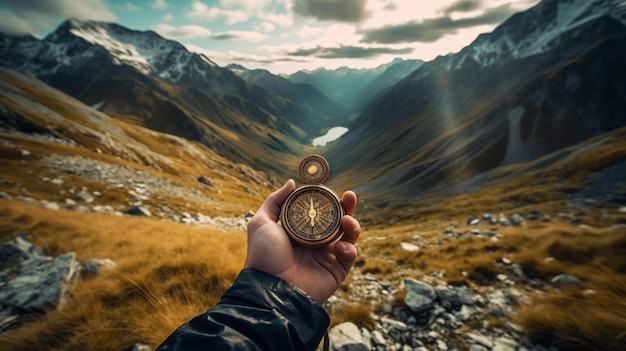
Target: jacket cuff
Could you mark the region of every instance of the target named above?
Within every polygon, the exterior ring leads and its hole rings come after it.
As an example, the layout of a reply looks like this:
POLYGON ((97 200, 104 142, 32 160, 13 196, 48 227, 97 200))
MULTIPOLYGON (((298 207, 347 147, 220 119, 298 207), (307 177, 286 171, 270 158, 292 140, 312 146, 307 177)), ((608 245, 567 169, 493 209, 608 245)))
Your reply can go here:
POLYGON ((255 269, 248 268, 241 271, 234 283, 224 294, 219 304, 233 304, 275 311, 286 319, 291 329, 304 344, 318 344, 326 332, 330 322, 330 318, 322 306, 315 301, 307 294, 299 288, 283 279, 255 269))

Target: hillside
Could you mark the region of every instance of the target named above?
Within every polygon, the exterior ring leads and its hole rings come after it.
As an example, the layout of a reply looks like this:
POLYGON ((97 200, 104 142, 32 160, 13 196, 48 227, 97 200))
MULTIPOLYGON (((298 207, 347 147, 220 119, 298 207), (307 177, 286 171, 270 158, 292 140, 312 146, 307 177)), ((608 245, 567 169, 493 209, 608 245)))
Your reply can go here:
POLYGON ((619 1, 602 1, 596 6, 580 3, 577 12, 566 11, 576 1, 544 1, 529 11, 512 16, 492 33, 482 35, 460 52, 436 59, 422 66, 366 107, 345 136, 329 148, 327 155, 340 174, 348 171, 353 175, 348 177, 360 192, 384 197, 381 203, 400 198, 411 199, 437 191, 458 191, 468 179, 498 168, 537 159, 626 125, 626 100, 624 82, 614 78, 626 71, 625 22, 624 11, 619 1), (540 21, 539 29, 522 33, 520 28, 534 27, 540 21), (550 43, 539 47, 527 47, 532 42, 550 43), (487 52, 497 52, 499 56, 495 57, 487 52))
MULTIPOLYGON (((0 264, 11 258, 11 242, 21 244, 21 254, 40 252, 46 261, 72 256, 82 265, 93 259, 110 259, 114 268, 69 280, 64 302, 55 307, 0 305, 0 350, 153 350, 174 328, 215 304, 245 264, 247 222, 268 194, 296 175, 300 158, 307 153, 320 153, 331 162, 328 185, 337 191, 354 190, 359 198, 355 214, 363 229, 357 245, 359 256, 346 281, 324 306, 332 318, 331 335, 346 321, 357 325, 354 347, 365 350, 619 351, 626 341, 626 82, 626 7, 621 0, 545 0, 526 12, 518 13, 459 52, 427 62, 397 60, 372 70, 321 70, 282 77, 265 70, 248 70, 241 66, 224 67, 150 31, 136 31, 111 23, 69 20, 44 38, 0 36, 0 264), (331 127, 346 124, 350 132, 323 147, 311 147, 311 140, 331 127), (418 309, 406 299, 415 283, 430 293, 418 309), (24 250, 24 240, 37 246, 24 250)), ((30 259, 0 267, 0 296, 8 296, 19 267, 30 259)))

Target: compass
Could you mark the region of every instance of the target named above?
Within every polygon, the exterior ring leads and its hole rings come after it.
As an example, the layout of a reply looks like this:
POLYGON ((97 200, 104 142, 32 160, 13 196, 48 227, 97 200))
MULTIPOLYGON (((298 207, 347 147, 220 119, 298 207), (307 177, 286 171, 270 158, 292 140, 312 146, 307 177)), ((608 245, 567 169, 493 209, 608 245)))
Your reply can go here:
POLYGON ((341 218, 345 215, 345 210, 342 205, 339 196, 331 189, 321 184, 327 179, 330 172, 329 164, 322 156, 313 154, 305 157, 301 162, 299 168, 300 179, 307 184, 294 190, 286 199, 281 209, 280 216, 280 221, 285 231, 294 242, 303 246, 312 247, 319 247, 327 245, 339 239, 342 235, 341 218))

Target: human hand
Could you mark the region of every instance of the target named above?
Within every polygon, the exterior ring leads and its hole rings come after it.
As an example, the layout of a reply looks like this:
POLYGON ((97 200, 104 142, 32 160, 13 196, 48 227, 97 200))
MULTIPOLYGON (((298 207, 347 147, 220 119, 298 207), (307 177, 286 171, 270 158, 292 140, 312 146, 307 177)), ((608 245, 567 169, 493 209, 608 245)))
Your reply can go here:
POLYGON ((281 206, 290 193, 295 189, 295 182, 289 179, 282 188, 270 194, 248 224, 248 252, 245 268, 253 268, 281 278, 300 288, 320 304, 324 303, 338 288, 347 275, 357 257, 357 251, 354 245, 360 234, 361 229, 358 221, 352 217, 356 204, 357 199, 355 193, 351 191, 344 193, 341 201, 346 211, 346 215, 341 220, 344 233, 341 239, 327 246, 315 249, 303 247, 292 243, 285 231, 278 222, 281 206))

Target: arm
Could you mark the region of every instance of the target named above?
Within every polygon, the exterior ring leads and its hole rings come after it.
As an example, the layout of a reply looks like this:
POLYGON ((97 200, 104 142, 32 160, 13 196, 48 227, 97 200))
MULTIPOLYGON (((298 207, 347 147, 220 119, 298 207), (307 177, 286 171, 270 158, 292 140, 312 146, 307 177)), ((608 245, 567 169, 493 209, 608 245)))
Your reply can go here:
POLYGON ((317 347, 329 324, 329 317, 320 305, 289 283, 279 278, 254 269, 245 269, 239 275, 231 288, 226 291, 218 304, 205 313, 184 324, 165 340, 158 350, 299 350, 312 350, 317 347))
POLYGON ((360 233, 359 223, 351 216, 356 205, 356 197, 353 192, 346 192, 342 199, 347 215, 342 218, 344 234, 340 241, 319 249, 304 248, 293 244, 277 221, 282 203, 295 188, 295 183, 290 179, 282 188, 270 194, 248 225, 248 253, 245 267, 232 286, 222 297, 219 303, 207 312, 182 325, 159 346, 158 350, 314 350, 328 328, 329 317, 320 305, 335 292, 350 270, 357 254, 355 243, 360 233))

